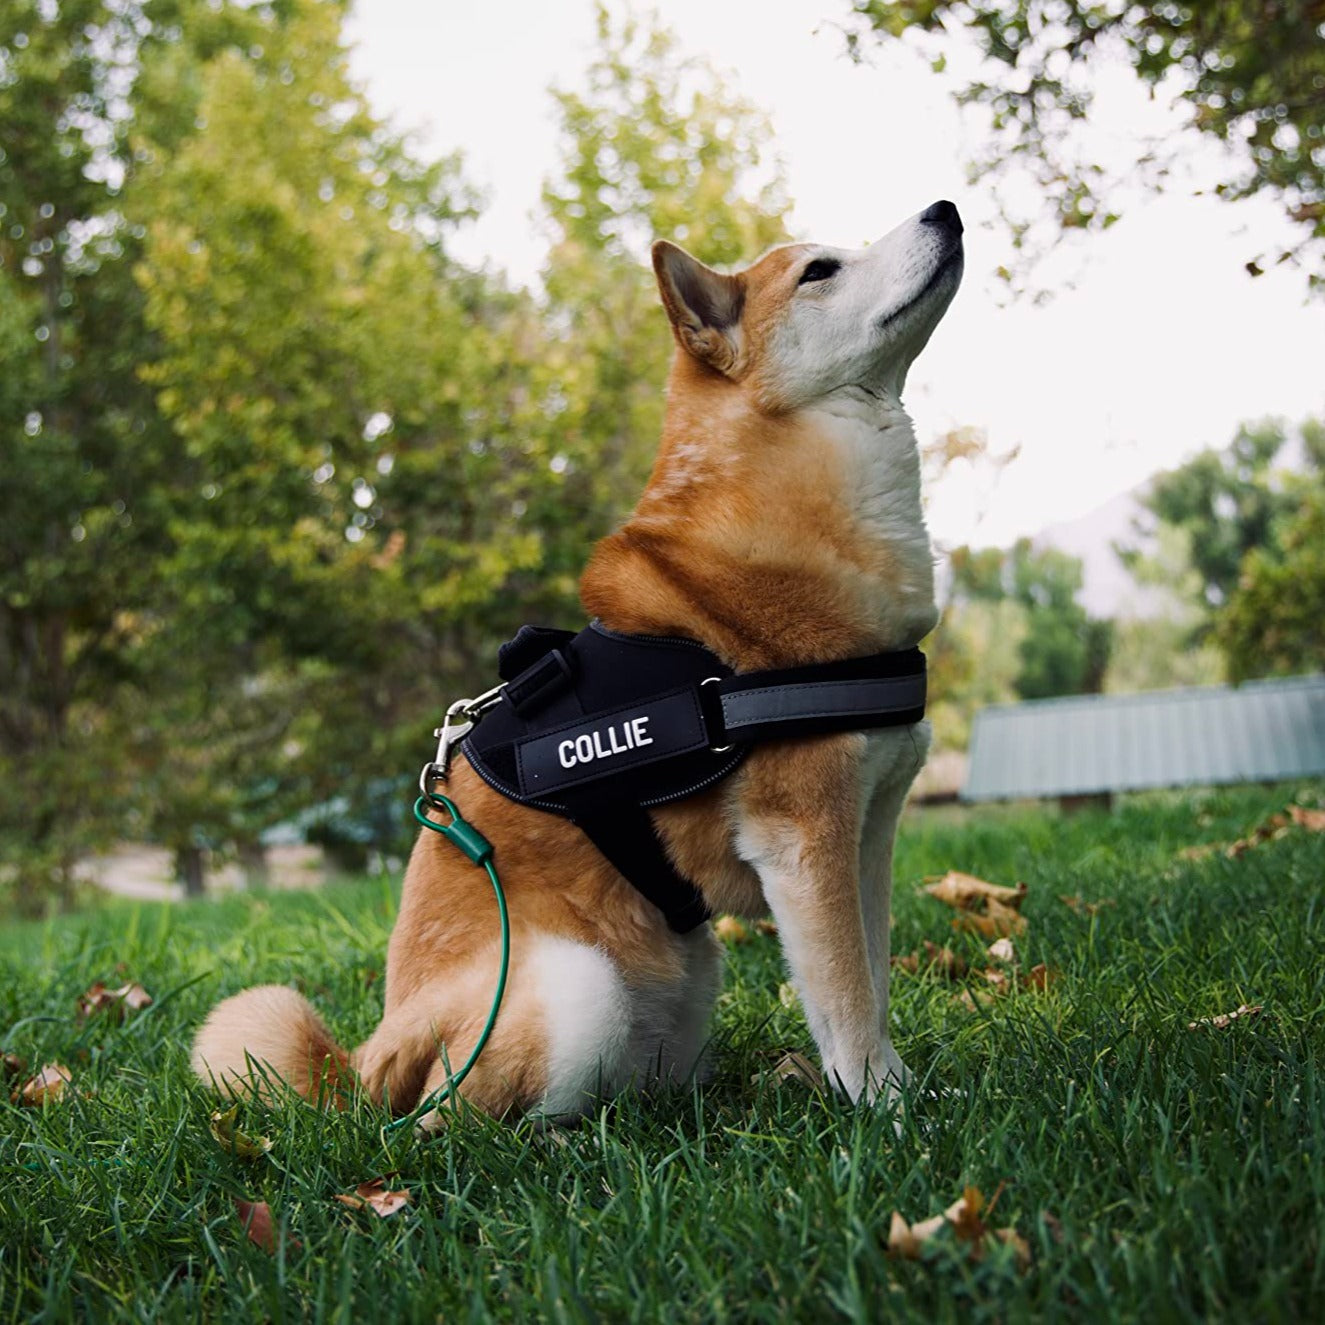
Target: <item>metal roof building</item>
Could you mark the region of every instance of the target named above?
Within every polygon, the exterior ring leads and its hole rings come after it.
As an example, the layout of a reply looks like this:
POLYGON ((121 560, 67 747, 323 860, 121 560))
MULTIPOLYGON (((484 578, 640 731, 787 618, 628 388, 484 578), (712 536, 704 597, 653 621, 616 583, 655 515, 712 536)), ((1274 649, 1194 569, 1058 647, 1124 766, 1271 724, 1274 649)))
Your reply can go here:
POLYGON ((1151 788, 1270 781, 1325 774, 1325 674, 1248 683, 1121 695, 1079 696, 986 708, 976 715, 972 732, 969 772, 960 796, 967 801, 1025 798, 1095 796, 1151 788))

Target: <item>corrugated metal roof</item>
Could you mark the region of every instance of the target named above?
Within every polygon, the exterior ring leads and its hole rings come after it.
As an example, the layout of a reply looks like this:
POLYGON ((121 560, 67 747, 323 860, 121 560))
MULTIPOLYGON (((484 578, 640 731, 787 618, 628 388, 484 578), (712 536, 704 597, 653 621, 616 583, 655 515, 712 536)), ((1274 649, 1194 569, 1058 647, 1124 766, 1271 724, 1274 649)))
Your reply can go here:
POLYGON ((1215 686, 1112 696, 1081 696, 986 708, 976 715, 972 734, 969 771, 962 799, 979 800, 1064 796, 1185 785, 1210 785, 1325 775, 1325 675, 1248 682, 1238 687, 1215 686))

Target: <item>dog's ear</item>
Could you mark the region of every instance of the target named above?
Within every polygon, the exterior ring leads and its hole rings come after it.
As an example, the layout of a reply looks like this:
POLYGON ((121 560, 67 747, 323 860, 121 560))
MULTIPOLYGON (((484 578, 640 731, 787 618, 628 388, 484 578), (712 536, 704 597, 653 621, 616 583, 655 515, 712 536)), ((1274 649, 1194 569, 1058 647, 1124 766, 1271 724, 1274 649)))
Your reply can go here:
POLYGON ((745 282, 741 275, 726 275, 712 270, 675 244, 661 240, 652 245, 652 258, 662 300, 679 344, 697 359, 724 374, 730 374, 736 365, 740 349, 740 320, 745 294, 745 282))

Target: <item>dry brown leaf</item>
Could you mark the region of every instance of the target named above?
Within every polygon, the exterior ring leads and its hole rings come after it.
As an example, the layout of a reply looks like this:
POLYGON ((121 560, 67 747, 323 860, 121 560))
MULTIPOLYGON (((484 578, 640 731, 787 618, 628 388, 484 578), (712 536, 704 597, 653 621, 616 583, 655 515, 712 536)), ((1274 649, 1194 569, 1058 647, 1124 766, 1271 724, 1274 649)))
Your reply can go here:
POLYGON ((954 1000, 960 1004, 968 1011, 973 1013, 995 1001, 998 995, 997 991, 992 988, 963 988, 960 994, 954 996, 954 1000))
POLYGON ((947 979, 956 980, 965 975, 968 969, 966 961, 946 946, 941 947, 928 940, 923 941, 928 969, 934 970, 947 979))
POLYGON ((991 967, 979 972, 987 984, 995 992, 1001 993, 1010 988, 1007 974, 1001 970, 991 967))
POLYGON ((1023 882, 1012 888, 995 885, 971 875, 956 871, 950 871, 939 879, 926 885, 922 890, 941 902, 960 910, 972 910, 984 905, 995 903, 1012 908, 1019 908, 1027 892, 1027 887, 1023 882))
POLYGON ((1043 992, 1059 978, 1058 972, 1052 970, 1043 963, 1039 963, 1023 974, 1020 979, 1020 983, 1023 988, 1032 988, 1043 992))
POLYGON ((396 1175, 389 1175, 360 1184, 353 1194, 336 1194, 334 1200, 353 1209, 370 1209, 381 1218, 387 1218, 405 1207, 412 1200, 407 1189, 388 1190, 386 1185, 389 1178, 396 1175))
MULTIPOLYGON (((823 1075, 806 1056, 796 1051, 788 1051, 766 1074, 778 1081, 793 1081, 815 1090, 822 1090, 825 1085, 823 1075)), ((757 1075, 752 1078, 752 1083, 757 1083, 761 1077, 757 1075)))
POLYGON ((981 1260, 993 1241, 1012 1247, 1018 1268, 1023 1273, 1031 1264, 1030 1246, 1012 1226, 991 1231, 986 1222, 1002 1190, 1002 1186, 988 1202, 978 1188, 967 1187, 960 1198, 941 1214, 911 1226, 897 1210, 891 1215, 887 1249, 891 1255, 913 1260, 921 1259, 924 1247, 944 1228, 951 1228, 956 1241, 965 1244, 970 1260, 981 1260))
POLYGON ((1094 902, 1087 902, 1079 896, 1060 895, 1058 899, 1076 913, 1094 916, 1102 909, 1116 905, 1116 899, 1107 898, 1094 902))
POLYGON ((1212 1017, 1198 1019, 1187 1024, 1190 1032, 1207 1026, 1216 1029, 1225 1029, 1236 1019, 1253 1017, 1263 1012, 1263 1005, 1252 1005, 1242 1004, 1233 1012, 1226 1014, 1219 1014, 1212 1017))
POLYGON ((80 1017, 87 1018, 99 1012, 105 1012, 116 1021, 122 1018, 125 1008, 136 1011, 151 1005, 153 1000, 141 984, 131 983, 111 990, 103 982, 97 981, 78 999, 78 1010, 80 1017))
POLYGON ((1027 927, 1027 921, 1019 912, 994 900, 990 900, 983 915, 972 911, 966 911, 952 920, 953 928, 959 931, 976 932, 990 939, 1024 933, 1027 927))
POLYGON ((1238 858, 1247 851, 1268 841, 1283 836, 1290 826, 1291 821, 1287 815, 1281 813, 1274 815, 1246 836, 1235 841, 1225 848, 1225 854, 1230 858, 1238 858))
POLYGON ((730 915, 723 915, 714 922, 714 930, 721 941, 730 944, 742 944, 748 941, 750 937, 748 929, 738 918, 730 915))
POLYGON ((888 1243, 889 1253, 908 1259, 919 1259, 924 1246, 946 1223, 944 1215, 938 1215, 910 1226, 898 1211, 893 1211, 891 1219, 888 1243))
POLYGON ((18 1055, 10 1052, 4 1052, 0 1057, 0 1079, 7 1080, 23 1075, 26 1070, 26 1061, 18 1055))
POLYGON ((988 949, 988 956, 994 960, 1012 965, 1016 965, 1017 957, 1015 948, 1011 939, 1006 936, 995 941, 988 949))
POLYGON ((1293 804, 1288 806, 1287 811, 1289 817, 1294 824, 1311 832, 1325 832, 1325 809, 1308 808, 1293 804))
POLYGON ((902 969, 911 974, 917 974, 919 969, 919 956, 915 953, 900 956, 894 955, 890 957, 890 967, 902 969))
POLYGON ((988 1205, 979 1189, 972 1186, 964 1189, 962 1196, 944 1212, 944 1219, 953 1226, 956 1236, 964 1241, 975 1243, 982 1239, 987 1230, 981 1216, 988 1205))
MULTIPOLYGON (((245 1232, 250 1241, 269 1254, 274 1254, 277 1247, 277 1230, 268 1202, 248 1202, 235 1198, 233 1203, 245 1232)), ((302 1244, 292 1237, 287 1237, 286 1242, 291 1249, 299 1249, 302 1244)))
POLYGON ((1013 1248, 1014 1255, 1018 1270, 1024 1273, 1030 1268, 1032 1258, 1031 1251, 1028 1241, 1019 1234, 1014 1227, 1008 1226, 993 1231, 993 1237, 1000 1242, 1013 1248))
POLYGON ((11 1097, 14 1103, 30 1106, 40 1106, 60 1100, 72 1079, 69 1069, 58 1063, 51 1063, 43 1066, 38 1073, 23 1084, 11 1097))
POLYGON ((273 1147, 269 1137, 252 1137, 238 1128, 237 1123, 238 1105, 224 1111, 215 1111, 210 1115, 210 1132, 222 1148, 239 1159, 254 1160, 264 1157, 273 1147))
POLYGON ((779 932, 777 925, 774 921, 767 919, 759 919, 754 922, 755 931, 759 934, 766 937, 777 937, 779 932))

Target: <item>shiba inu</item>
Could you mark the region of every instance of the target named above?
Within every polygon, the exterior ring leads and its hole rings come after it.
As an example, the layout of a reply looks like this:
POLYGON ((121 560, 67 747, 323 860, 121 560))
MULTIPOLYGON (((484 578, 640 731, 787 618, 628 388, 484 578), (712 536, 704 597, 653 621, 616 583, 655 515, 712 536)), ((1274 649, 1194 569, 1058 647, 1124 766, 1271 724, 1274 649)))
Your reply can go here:
MULTIPOLYGON (((632 516, 594 549, 580 586, 584 609, 615 633, 697 640, 738 673, 822 663, 915 646, 936 624, 931 549, 922 513, 918 446, 900 399, 907 373, 957 292, 964 258, 958 209, 939 201, 861 251, 799 243, 775 249, 743 272, 716 273, 670 242, 655 243, 652 263, 677 347, 668 387, 664 433, 651 477, 632 516)), ((893 843, 904 800, 929 748, 928 724, 764 742, 721 784, 649 812, 674 866, 716 911, 772 917, 829 1081, 853 1100, 893 1091, 906 1077, 889 1028, 889 922, 893 843)), ((627 1084, 686 1077, 697 1067, 721 977, 721 951, 709 924, 679 935, 572 823, 503 797, 458 757, 446 790, 495 847, 511 915, 511 976, 492 1037, 460 1091, 469 1103, 492 1113, 571 1114, 627 1084)), ((403 1112, 439 1086, 476 1043, 491 1001, 498 959, 492 896, 483 873, 427 831, 414 848, 388 953, 384 1015, 375 1033, 351 1054, 339 1048, 308 1001, 284 986, 254 987, 217 1005, 199 1032, 192 1055, 196 1072, 230 1089, 261 1088, 254 1062, 307 1096, 324 1081, 358 1084, 403 1112)), ((618 759, 652 739, 648 725, 633 722, 553 745, 562 767, 618 759)))

